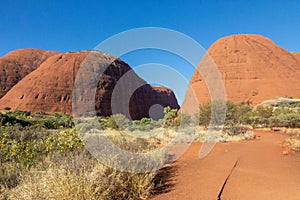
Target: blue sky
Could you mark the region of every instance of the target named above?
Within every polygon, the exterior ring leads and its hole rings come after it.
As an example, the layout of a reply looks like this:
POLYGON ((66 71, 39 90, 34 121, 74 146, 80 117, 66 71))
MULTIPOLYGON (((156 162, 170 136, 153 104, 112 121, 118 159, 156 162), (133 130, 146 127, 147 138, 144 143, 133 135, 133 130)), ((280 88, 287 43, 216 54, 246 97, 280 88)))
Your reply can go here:
MULTIPOLYGON (((173 1, 167 0, 135 1, 123 0, 117 1, 107 0, 89 1, 65 0, 42 1, 2 0, 0 10, 0 28, 0 57, 13 49, 24 48, 36 48, 60 51, 74 51, 93 48, 102 41, 115 34, 129 29, 143 27, 162 27, 172 29, 183 33, 193 38, 206 49, 216 40, 222 36, 240 33, 257 33, 269 37, 277 44, 290 51, 300 51, 300 0, 263 0, 242 0, 238 1, 228 0, 224 1, 218 0, 181 0, 173 1)), ((122 57, 133 67, 150 62, 162 62, 171 66, 182 74, 188 81, 194 70, 182 61, 165 53, 148 51, 122 57)))

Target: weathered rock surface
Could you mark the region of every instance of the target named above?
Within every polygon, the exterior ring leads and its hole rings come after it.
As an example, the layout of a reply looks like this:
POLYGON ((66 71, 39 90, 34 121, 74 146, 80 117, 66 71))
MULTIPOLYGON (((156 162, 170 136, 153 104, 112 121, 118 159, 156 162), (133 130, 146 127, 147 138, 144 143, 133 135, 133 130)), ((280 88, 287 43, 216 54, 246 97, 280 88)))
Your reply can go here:
POLYGON ((99 115, 106 116, 118 113, 122 113, 133 119, 138 119, 149 116, 149 110, 153 105, 158 104, 164 107, 169 106, 173 108, 179 108, 175 95, 170 89, 153 87, 137 76, 128 64, 112 56, 98 52, 92 51, 82 51, 84 52, 64 53, 57 53, 47 59, 35 70, 26 76, 13 87, 5 96, 0 99, 0 110, 8 106, 13 110, 27 110, 33 112, 65 112, 70 114, 79 115, 88 112, 95 112, 99 115))
POLYGON ((47 51, 35 49, 20 49, 18 50, 12 51, 0 58, 0 98, 4 96, 12 87, 28 74, 34 70, 39 67, 39 65, 43 62, 50 56, 54 55, 56 53, 52 51, 47 51))
MULTIPOLYGON (((259 35, 251 34, 242 34, 238 35, 233 35, 222 38, 218 40, 209 48, 206 56, 204 56, 197 69, 203 68, 207 68, 208 73, 204 76, 213 79, 214 77, 208 69, 215 63, 219 70, 226 90, 227 99, 236 103, 248 102, 256 105, 264 100, 279 96, 288 96, 300 98, 300 64, 299 53, 291 53, 273 43, 270 39, 259 35)), ((190 87, 193 88, 200 103, 210 101, 210 96, 203 76, 196 70, 190 82, 190 87)), ((190 95, 188 91, 187 96, 190 95)))
POLYGON ((300 61, 300 52, 292 52, 292 54, 297 60, 298 58, 299 63, 300 61))

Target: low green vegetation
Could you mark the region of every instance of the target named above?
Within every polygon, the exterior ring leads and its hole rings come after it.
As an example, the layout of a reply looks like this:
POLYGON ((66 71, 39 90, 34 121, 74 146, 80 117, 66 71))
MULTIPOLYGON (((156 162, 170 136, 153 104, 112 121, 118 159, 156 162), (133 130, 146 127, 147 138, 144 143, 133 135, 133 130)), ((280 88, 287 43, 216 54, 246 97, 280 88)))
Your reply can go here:
MULTIPOLYGON (((51 114, 39 113, 32 114, 25 111, 11 111, 7 109, 0 113, 0 200, 17 199, 80 199, 143 199, 149 197, 158 183, 157 172, 139 173, 132 173, 122 172, 108 167, 100 163, 86 150, 79 134, 96 128, 103 131, 112 142, 126 151, 142 153, 151 150, 157 149, 167 144, 183 130, 189 130, 191 122, 196 117, 183 115, 178 110, 167 107, 164 109, 165 115, 163 119, 157 120, 146 118, 139 120, 129 120, 123 115, 119 114, 108 117, 96 117, 86 116, 82 118, 75 119, 63 113, 55 113, 51 114)), ((285 103, 274 106, 258 106, 254 108, 244 104, 237 105, 230 102, 213 102, 200 105, 196 131, 191 133, 195 134, 195 140, 204 141, 208 138, 208 128, 212 127, 223 131, 218 136, 218 141, 237 141, 247 139, 252 139, 256 136, 251 132, 251 128, 260 128, 283 127, 290 128, 288 134, 292 135, 287 141, 293 149, 300 150, 300 112, 299 105, 295 103, 285 103), (223 106, 226 106, 226 113, 222 110, 223 106)))
MULTIPOLYGON (((199 121, 199 125, 205 129, 210 126, 215 126, 219 124, 220 118, 224 119, 223 131, 220 135, 220 141, 236 141, 240 139, 250 139, 256 136, 248 129, 259 128, 274 128, 275 131, 279 127, 284 127, 288 129, 295 130, 290 132, 291 137, 287 140, 289 144, 293 149, 300 150, 300 136, 299 132, 300 124, 300 105, 298 100, 290 99, 290 97, 288 102, 285 97, 283 102, 278 102, 270 104, 251 107, 245 104, 234 104, 230 102, 226 102, 226 114, 220 111, 224 102, 217 102, 207 103, 200 105, 199 121), (212 107, 214 107, 214 111, 212 114, 212 107), (214 117, 215 114, 219 117, 214 117)), ((199 136, 204 140, 205 134, 203 134, 199 136)))
POLYGON ((218 122, 211 122, 211 118, 212 114, 211 111, 212 106, 216 106, 215 113, 225 119, 224 124, 226 129, 227 127, 231 128, 231 127, 239 125, 244 126, 249 125, 255 128, 262 128, 279 127, 296 128, 300 128, 300 110, 292 104, 292 106, 275 107, 269 106, 258 106, 253 108, 247 105, 241 104, 239 105, 228 102, 226 104, 226 113, 224 117, 222 114, 218 114, 218 105, 214 104, 220 104, 220 102, 213 102, 200 105, 199 124, 201 126, 207 127, 211 124, 209 123, 218 124, 218 122))
POLYGON ((23 127, 30 127, 35 126, 42 127, 48 129, 55 129, 70 128, 74 126, 73 120, 72 117, 66 114, 62 113, 55 113, 51 114, 41 113, 32 114, 32 116, 30 112, 17 110, 12 112, 10 111, 0 113, 0 126, 9 126, 20 125, 23 127))
MULTIPOLYGON (((1 114, 0 139, 0 199, 24 200, 67 199, 73 200, 98 199, 143 199, 149 196, 155 186, 155 181, 157 172, 139 173, 131 173, 118 171, 101 164, 85 149, 82 141, 78 134, 71 117, 62 113, 57 113, 49 115, 42 113, 31 115, 30 113, 18 111, 12 112, 8 111, 1 114)), ((130 140, 121 142, 115 137, 111 138, 122 147, 131 147, 131 151, 137 151, 148 146, 147 140, 141 139, 137 141, 130 140)), ((97 118, 105 128, 109 126, 109 118, 97 118)))

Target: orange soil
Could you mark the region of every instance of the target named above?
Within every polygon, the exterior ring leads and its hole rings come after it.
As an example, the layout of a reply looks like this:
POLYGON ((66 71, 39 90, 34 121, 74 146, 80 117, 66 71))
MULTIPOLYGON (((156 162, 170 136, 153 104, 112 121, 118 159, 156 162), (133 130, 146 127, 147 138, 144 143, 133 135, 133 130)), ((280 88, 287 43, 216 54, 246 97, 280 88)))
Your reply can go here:
POLYGON ((150 198, 156 200, 186 199, 193 200, 207 200, 218 199, 218 195, 228 175, 232 172, 226 184, 222 193, 221 199, 225 200, 229 199, 236 200, 270 199, 274 200, 279 199, 300 199, 300 153, 291 152, 287 155, 283 155, 284 150, 280 144, 289 136, 282 134, 260 131, 256 131, 258 139, 251 141, 247 141, 232 143, 218 143, 213 150, 208 156, 201 160, 197 157, 202 143, 194 143, 177 162, 171 165, 176 169, 176 173, 172 175, 171 181, 174 186, 169 188, 171 191, 150 198), (233 170, 233 166, 237 162, 236 166, 233 170))

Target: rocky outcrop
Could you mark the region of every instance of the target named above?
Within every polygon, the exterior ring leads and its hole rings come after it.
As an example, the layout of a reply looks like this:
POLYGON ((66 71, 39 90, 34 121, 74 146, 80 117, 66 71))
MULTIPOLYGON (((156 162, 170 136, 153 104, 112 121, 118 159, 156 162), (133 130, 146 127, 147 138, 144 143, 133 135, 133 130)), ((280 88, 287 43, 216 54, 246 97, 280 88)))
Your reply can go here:
MULTIPOLYGON (((208 69, 214 65, 218 66, 226 91, 227 99, 236 103, 248 102, 256 105, 264 100, 279 96, 288 96, 298 98, 300 97, 300 61, 295 57, 299 58, 299 54, 293 54, 278 46, 269 39, 260 35, 250 34, 242 34, 238 35, 233 35, 222 38, 218 40, 209 48, 207 53, 199 64, 198 69, 208 69)), ((205 102, 210 101, 210 95, 207 88, 204 77, 196 70, 190 82, 190 86, 195 92, 199 102, 205 102)), ((206 77, 213 77, 210 71, 206 77)))
POLYGON ((292 54, 300 63, 300 52, 292 52, 292 54))
POLYGON ((149 110, 153 105, 158 104, 164 107, 169 106, 173 108, 179 108, 174 94, 170 89, 153 87, 148 84, 134 73, 130 66, 121 60, 112 56, 103 53, 92 51, 82 51, 84 52, 64 53, 56 53, 43 62, 38 68, 26 76, 13 87, 5 96, 0 99, 0 108, 9 107, 13 110, 25 110, 33 112, 65 112, 70 114, 79 115, 89 112, 96 112, 97 115, 106 116, 113 114, 120 113, 124 114, 133 119, 138 119, 149 116, 149 110))
POLYGON ((56 53, 52 51, 47 51, 35 49, 20 49, 11 52, 4 56, 0 58, 0 98, 4 96, 11 88, 28 74, 34 70, 39 67, 39 65, 43 62, 50 56, 54 55, 56 53))

